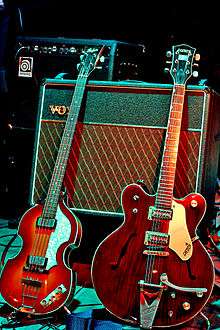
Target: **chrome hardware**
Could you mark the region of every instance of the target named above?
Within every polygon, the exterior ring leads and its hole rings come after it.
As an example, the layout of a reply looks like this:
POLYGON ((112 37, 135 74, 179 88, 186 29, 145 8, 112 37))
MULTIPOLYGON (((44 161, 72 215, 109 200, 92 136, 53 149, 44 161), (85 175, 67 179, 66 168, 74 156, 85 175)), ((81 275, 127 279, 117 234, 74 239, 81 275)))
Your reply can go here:
POLYGON ((199 61, 200 59, 200 54, 198 53, 196 53, 194 57, 195 61, 199 61))
POLYGON ((193 71, 193 74, 192 74, 194 78, 197 78, 198 76, 198 71, 193 71))
POLYGON ((138 213, 138 209, 137 208, 133 208, 132 211, 134 214, 138 213))
POLYGON ((140 290, 140 327, 144 329, 151 329, 154 321, 161 297, 163 292, 164 286, 160 285, 157 285, 145 282, 144 280, 140 280, 139 282, 140 290), (150 289, 148 292, 148 288, 150 289), (149 300, 150 297, 150 302, 149 300))
POLYGON ((185 292, 189 292, 196 293, 196 294, 198 297, 202 297, 203 293, 208 291, 207 290, 206 288, 196 288, 182 287, 175 285, 168 281, 168 277, 166 273, 162 273, 160 277, 161 282, 169 287, 173 288, 173 289, 185 292))
POLYGON ((176 296, 175 292, 172 292, 171 294, 171 298, 175 299, 176 297, 176 296))
POLYGON ((152 245, 163 246, 165 247, 169 245, 169 234, 160 232, 150 231, 146 231, 145 234, 145 239, 144 244, 147 245, 152 245))
POLYGON ((138 195, 134 195, 133 198, 134 202, 135 201, 139 200, 140 197, 138 195))
POLYGON ((192 208, 193 207, 194 208, 198 206, 198 204, 197 200, 193 199, 192 199, 190 204, 192 208))
POLYGON ((186 302, 185 301, 182 305, 183 309, 187 311, 191 308, 190 303, 186 302))
POLYGON ((159 220, 170 220, 172 219, 173 211, 172 209, 161 209, 157 208, 154 206, 150 206, 149 209, 148 215, 148 219, 151 220, 155 218, 159 220))
POLYGON ((168 315, 170 319, 173 315, 174 314, 172 310, 168 311, 168 315))
POLYGON ((67 290, 63 284, 61 284, 51 292, 43 299, 42 299, 40 303, 43 307, 47 307, 48 306, 54 302, 60 299, 62 294, 64 294, 67 290))

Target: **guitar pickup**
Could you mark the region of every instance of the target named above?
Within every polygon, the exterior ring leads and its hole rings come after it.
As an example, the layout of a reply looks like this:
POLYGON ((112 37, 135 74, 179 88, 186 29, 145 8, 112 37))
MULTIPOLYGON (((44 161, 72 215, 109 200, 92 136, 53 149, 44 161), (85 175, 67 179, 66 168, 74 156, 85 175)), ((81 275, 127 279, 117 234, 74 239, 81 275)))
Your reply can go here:
POLYGON ((50 229, 55 229, 57 221, 55 220, 57 219, 51 218, 47 219, 49 218, 38 217, 36 224, 37 226, 38 227, 50 229))
POLYGON ((169 246, 169 234, 161 232, 147 231, 145 234, 145 239, 144 243, 145 245, 154 246, 169 246))
POLYGON ((44 257, 40 256, 35 256, 29 255, 27 259, 26 264, 24 267, 24 271, 28 271, 39 272, 41 273, 46 272, 46 267, 48 259, 44 257))
POLYGON ((172 220, 173 210, 171 209, 161 209, 154 207, 156 206, 151 206, 149 207, 148 218, 150 220, 156 219, 161 220, 172 220))

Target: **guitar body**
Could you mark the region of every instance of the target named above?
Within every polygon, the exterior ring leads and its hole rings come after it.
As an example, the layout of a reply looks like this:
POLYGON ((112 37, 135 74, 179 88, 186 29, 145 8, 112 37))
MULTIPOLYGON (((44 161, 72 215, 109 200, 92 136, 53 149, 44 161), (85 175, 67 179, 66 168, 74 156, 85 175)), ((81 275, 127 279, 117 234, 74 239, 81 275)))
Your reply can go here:
POLYGON ((73 292, 75 288, 75 275, 65 262, 65 254, 67 247, 77 247, 81 241, 82 229, 80 223, 63 202, 59 202, 56 217, 56 224, 54 228, 49 228, 39 225, 38 221, 42 214, 43 206, 36 205, 28 210, 23 216, 20 222, 18 233, 23 242, 21 251, 12 259, 8 260, 3 270, 0 285, 0 291, 3 297, 10 306, 19 311, 36 314, 47 314, 55 311, 71 300, 73 292), (30 258, 34 251, 37 256, 30 258), (46 257, 41 259, 40 256, 46 257), (44 263, 43 267, 41 263, 44 263))
MULTIPOLYGON (((149 207, 154 205, 155 197, 148 195, 139 184, 131 184, 126 187, 122 194, 122 204, 125 216, 123 224, 103 241, 96 250, 92 265, 92 280, 98 296, 108 311, 124 321, 136 324, 140 324, 140 292, 139 281, 144 280, 150 268, 146 261, 147 255, 143 253, 146 233, 152 230, 152 220, 148 220, 149 207)), ((173 199, 173 219, 169 221, 170 242, 167 256, 156 256, 150 282, 160 285, 160 275, 166 273, 170 283, 182 288, 206 288, 207 292, 199 297, 193 292, 184 292, 168 286, 164 288, 154 320, 153 327, 166 327, 175 326, 187 322, 200 312, 210 296, 213 287, 214 275, 212 262, 208 254, 196 235, 195 231, 206 210, 206 202, 200 194, 191 194, 180 200, 173 199), (192 245, 188 248, 182 237, 183 228, 187 229, 192 245), (189 249, 193 249, 191 257, 187 260, 181 260, 188 255, 189 249), (175 227, 176 219, 180 220, 182 217, 180 228, 175 227)), ((166 226, 167 221, 163 220, 166 226)))

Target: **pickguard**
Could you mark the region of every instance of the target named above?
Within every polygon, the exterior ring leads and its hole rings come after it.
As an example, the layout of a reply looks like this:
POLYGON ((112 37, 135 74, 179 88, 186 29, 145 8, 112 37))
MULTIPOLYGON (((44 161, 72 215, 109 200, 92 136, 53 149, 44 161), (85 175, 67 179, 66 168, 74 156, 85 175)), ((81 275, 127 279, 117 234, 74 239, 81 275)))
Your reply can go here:
POLYGON ((69 220, 61 211, 59 205, 56 214, 57 224, 54 232, 50 235, 50 239, 48 245, 48 246, 45 257, 49 259, 48 260, 46 268, 48 270, 54 266, 57 265, 56 254, 57 256, 57 251, 61 245, 65 242, 69 240, 71 233, 71 225, 69 220))
POLYGON ((183 261, 187 260, 192 256, 193 248, 192 242, 189 233, 186 222, 186 215, 184 206, 180 204, 173 201, 172 206, 173 212, 173 216, 171 222, 170 220, 169 229, 170 240, 169 243, 169 248, 173 250, 183 261))

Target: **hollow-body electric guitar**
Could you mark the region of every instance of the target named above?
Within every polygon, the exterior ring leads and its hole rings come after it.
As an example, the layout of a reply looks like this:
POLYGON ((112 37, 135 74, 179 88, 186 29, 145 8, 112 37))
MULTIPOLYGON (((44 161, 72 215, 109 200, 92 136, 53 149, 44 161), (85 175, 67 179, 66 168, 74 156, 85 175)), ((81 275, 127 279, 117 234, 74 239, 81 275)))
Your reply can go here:
POLYGON ((213 287, 214 277, 214 270, 212 262, 196 233, 197 228, 206 211, 206 202, 203 196, 198 193, 192 193, 181 199, 175 199, 173 195, 175 176, 186 82, 192 74, 193 59, 196 57, 195 50, 196 49, 184 44, 172 47, 172 63, 170 72, 174 82, 170 107, 170 111, 157 191, 156 195, 149 195, 143 184, 130 184, 123 190, 121 198, 125 216, 122 225, 101 242, 94 255, 92 266, 92 280, 98 296, 106 309, 119 318, 124 321, 139 325, 145 329, 156 327, 168 327, 180 325, 190 320, 202 310, 210 295, 213 287))
POLYGON ((81 62, 79 65, 79 72, 69 112, 63 133, 46 199, 43 205, 38 204, 29 209, 23 216, 19 224, 18 234, 22 240, 22 249, 13 259, 9 259, 4 267, 0 281, 0 292, 7 303, 16 310, 27 313, 36 314, 45 314, 53 312, 57 310, 72 300, 73 295, 76 283, 75 273, 71 270, 68 260, 67 252, 79 246, 82 234, 82 228, 79 219, 68 209, 63 200, 61 191, 66 168, 73 137, 79 114, 86 84, 89 73, 95 68, 98 59, 97 50, 93 49, 89 49, 81 55, 81 62))

